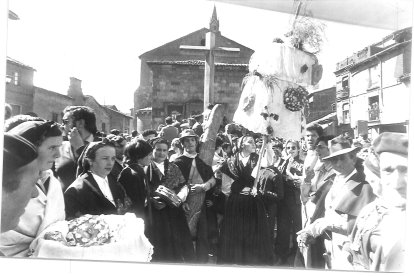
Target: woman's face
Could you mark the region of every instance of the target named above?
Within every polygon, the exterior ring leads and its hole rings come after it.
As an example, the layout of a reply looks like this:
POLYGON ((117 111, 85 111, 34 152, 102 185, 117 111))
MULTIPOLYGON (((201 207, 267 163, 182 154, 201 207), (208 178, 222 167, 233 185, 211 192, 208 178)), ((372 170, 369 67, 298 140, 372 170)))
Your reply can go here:
POLYGON ((184 150, 191 154, 196 153, 197 139, 194 137, 185 137, 187 138, 183 138, 183 144, 184 150))
POLYGON ((159 163, 165 160, 168 156, 168 147, 166 144, 162 143, 157 143, 159 144, 156 144, 153 150, 153 160, 158 163, 159 163))
POLYGON ((288 142, 286 146, 286 151, 287 155, 291 155, 292 157, 296 157, 298 155, 299 151, 297 144, 292 142, 288 142))
POLYGON ((53 137, 50 137, 46 138, 38 148, 38 158, 37 158, 40 168, 41 172, 52 168, 53 164, 56 159, 60 157, 60 148, 62 144, 63 138, 62 140, 62 136, 57 136, 53 137))
POLYGON ((244 139, 242 146, 243 152, 248 153, 252 153, 256 151, 256 145, 254 140, 253 137, 248 137, 244 139))
POLYGON ((14 229, 18 224, 20 216, 24 213, 27 204, 31 198, 35 198, 39 195, 38 191, 36 187, 36 183, 39 178, 39 163, 37 159, 26 165, 16 170, 16 180, 14 180, 19 182, 16 189, 10 193, 3 190, 2 197, 1 220, 1 232, 3 232, 14 229))
POLYGON ((96 151, 96 155, 94 160, 91 160, 91 171, 101 177, 104 178, 110 173, 113 167, 114 166, 116 153, 115 152, 115 148, 110 146, 105 146, 101 148, 100 148, 96 151))

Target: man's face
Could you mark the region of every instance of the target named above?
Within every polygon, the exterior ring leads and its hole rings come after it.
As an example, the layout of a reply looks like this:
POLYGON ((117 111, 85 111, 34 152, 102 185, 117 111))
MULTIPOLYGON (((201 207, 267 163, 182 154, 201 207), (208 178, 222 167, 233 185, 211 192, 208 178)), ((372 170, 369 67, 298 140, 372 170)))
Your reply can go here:
POLYGON ((397 154, 388 152, 384 152, 380 154, 380 172, 381 180, 380 184, 381 196, 384 200, 392 206, 397 207, 404 207, 406 203, 407 185, 407 180, 408 158, 404 156, 397 154))
POLYGON ((75 127, 74 117, 72 116, 70 112, 66 112, 63 117, 62 120, 62 121, 64 125, 64 129, 66 134, 69 134, 73 127, 75 127))
POLYGON ((116 157, 118 160, 122 160, 123 159, 123 155, 125 147, 127 143, 126 139, 125 141, 124 139, 121 143, 116 143, 115 147, 116 153, 116 157))
POLYGON ((305 139, 306 141, 307 148, 313 150, 315 146, 316 139, 319 137, 316 132, 317 131, 306 131, 305 139))
POLYGON ((9 193, 3 190, 2 195, 1 222, 1 233, 16 228, 20 217, 24 212, 27 204, 31 198, 35 198, 39 195, 38 191, 36 187, 36 183, 40 175, 39 164, 37 159, 27 165, 18 169, 16 172, 16 181, 18 181, 18 188, 15 190, 9 193))
POLYGON ((319 141, 315 148, 316 151, 319 159, 321 162, 323 158, 328 156, 330 153, 328 145, 324 144, 326 143, 322 141, 319 141))
POLYGON ((183 146, 185 151, 191 154, 196 153, 196 151, 197 141, 195 137, 185 137, 187 138, 183 138, 183 146))
POLYGON ((60 148, 62 144, 62 136, 56 136, 54 137, 50 137, 46 138, 38 148, 38 157, 37 159, 39 163, 40 168, 41 172, 52 168, 53 164, 56 159, 60 157, 60 148))
POLYGON ((355 158, 354 158, 348 153, 344 154, 328 159, 334 170, 338 173, 345 176, 352 172, 355 168, 355 158))

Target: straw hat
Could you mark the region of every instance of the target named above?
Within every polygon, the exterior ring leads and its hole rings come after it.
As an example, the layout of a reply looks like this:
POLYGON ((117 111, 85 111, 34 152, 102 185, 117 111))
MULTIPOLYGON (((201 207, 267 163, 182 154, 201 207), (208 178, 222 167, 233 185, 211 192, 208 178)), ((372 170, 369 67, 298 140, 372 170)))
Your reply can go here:
POLYGON ((195 137, 198 142, 199 136, 193 131, 195 130, 190 129, 187 129, 183 130, 180 134, 180 135, 179 139, 182 144, 184 138, 191 137, 195 137))
POLYGON ((346 138, 339 136, 329 141, 329 145, 330 155, 322 159, 325 160, 329 160, 335 157, 349 153, 358 151, 362 148, 351 146, 350 142, 346 138))

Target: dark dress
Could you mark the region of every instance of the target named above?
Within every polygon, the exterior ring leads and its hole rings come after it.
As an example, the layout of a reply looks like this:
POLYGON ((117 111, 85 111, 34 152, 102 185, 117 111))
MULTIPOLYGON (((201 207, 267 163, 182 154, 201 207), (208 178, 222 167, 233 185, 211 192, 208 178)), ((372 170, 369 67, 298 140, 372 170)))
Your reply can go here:
POLYGON ((124 214, 129 210, 130 202, 122 186, 112 177, 108 174, 108 181, 111 192, 116 205, 113 205, 103 194, 94 178, 90 172, 88 172, 79 176, 67 189, 64 193, 65 208, 66 214, 66 220, 70 220, 81 216, 87 214, 95 215, 124 214))
MULTIPOLYGON (((296 233, 302 229, 301 209, 300 188, 295 187, 294 182, 291 180, 286 179, 286 171, 289 160, 285 160, 285 162, 279 167, 279 171, 281 171, 284 178, 283 184, 284 196, 278 203, 277 224, 277 233, 275 251, 281 262, 280 264, 285 264, 289 256, 295 256, 298 248, 296 233), (291 238, 293 243, 292 248, 290 248, 290 242, 291 238)), ((303 165, 303 161, 297 156, 293 161, 290 172, 297 175, 302 175, 303 165)))
MULTIPOLYGON (((281 173, 275 166, 269 166, 271 167, 262 168, 259 173, 258 178, 258 189, 261 193, 266 210, 269 223, 269 229, 272 239, 274 239, 274 232, 276 221, 277 211, 277 207, 278 201, 284 198, 283 181, 283 177, 281 173)), ((275 242, 272 242, 273 247, 275 242)))
POLYGON ((259 193, 256 197, 240 193, 246 187, 252 188, 254 183, 254 179, 251 175, 253 169, 257 163, 258 159, 258 155, 253 152, 250 156, 246 166, 243 165, 239 154, 227 160, 221 169, 222 172, 230 176, 234 181, 231 187, 231 192, 226 203, 221 240, 218 258, 218 263, 223 264, 258 265, 271 265, 273 261, 272 244, 272 239, 270 235, 265 207, 262 198, 259 193))
MULTIPOLYGON (((167 205, 158 211, 153 204, 152 213, 152 224, 148 226, 147 231, 149 240, 154 247, 154 253, 152 257, 152 262, 192 262, 195 258, 195 254, 191 237, 184 211, 181 206, 177 207, 167 205)), ((151 197, 155 195, 154 192, 161 184, 177 193, 184 187, 185 180, 177 166, 166 159, 164 165, 165 170, 163 175, 157 166, 152 161, 147 173, 149 184, 151 197)))
POLYGON ((119 175, 118 181, 124 188, 128 196, 132 202, 131 211, 138 217, 144 219, 145 224, 147 227, 147 221, 146 216, 145 205, 147 196, 146 179, 146 175, 144 169, 137 164, 131 164, 124 168, 119 175))

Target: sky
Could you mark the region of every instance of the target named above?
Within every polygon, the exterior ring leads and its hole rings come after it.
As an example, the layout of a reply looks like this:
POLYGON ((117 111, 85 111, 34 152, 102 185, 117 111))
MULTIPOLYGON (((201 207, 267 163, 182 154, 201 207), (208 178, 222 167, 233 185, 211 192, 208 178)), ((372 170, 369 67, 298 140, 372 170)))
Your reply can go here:
MULTIPOLYGON (((204 0, 154 0, 148 1, 122 0, 9 0, 9 8, 19 16, 20 20, 8 20, 7 49, 8 56, 36 69, 34 80, 36 86, 63 94, 67 93, 70 77, 75 77, 82 80, 83 94, 94 96, 101 104, 114 104, 120 111, 127 112, 133 107, 133 95, 139 85, 140 69, 139 55, 204 27, 208 28, 214 5, 216 6, 221 34, 255 51, 276 37, 283 37, 292 22, 292 16, 288 14, 204 0)), ((317 57, 325 69, 319 88, 326 88, 335 85, 334 71, 336 63, 369 45, 379 41, 393 31, 331 22, 323 21, 326 25, 325 35, 326 39, 322 52, 317 57)))

